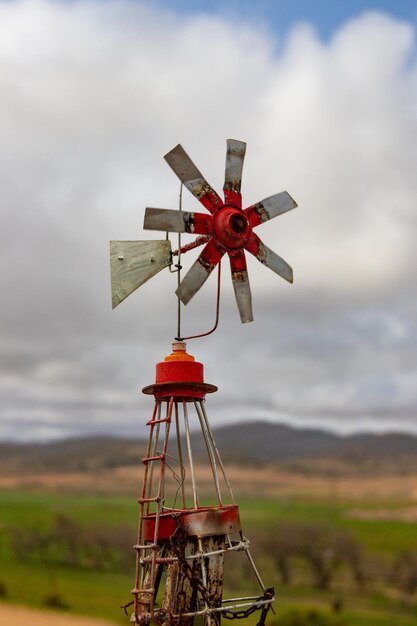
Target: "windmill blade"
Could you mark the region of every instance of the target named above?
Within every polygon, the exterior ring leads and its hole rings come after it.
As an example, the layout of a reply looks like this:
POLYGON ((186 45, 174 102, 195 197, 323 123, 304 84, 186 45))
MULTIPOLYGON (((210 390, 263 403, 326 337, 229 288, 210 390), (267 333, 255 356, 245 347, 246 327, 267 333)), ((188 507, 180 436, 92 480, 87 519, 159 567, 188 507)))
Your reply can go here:
POLYGON ((160 240, 154 241, 150 240, 148 241, 110 241, 110 255, 112 302, 113 309, 129 295, 161 270, 168 266, 172 263, 171 245, 168 240, 160 240))
POLYGON ((157 230, 167 232, 206 234, 210 232, 212 216, 200 213, 185 212, 173 210, 147 207, 145 211, 144 224, 144 229, 151 230, 157 230))
POLYGON ((252 227, 256 226, 288 211, 293 209, 298 206, 294 199, 285 191, 269 197, 251 206, 244 211, 250 222, 252 227))
POLYGON ((253 321, 252 302, 251 292, 246 264, 245 253, 241 250, 233 253, 229 253, 232 278, 235 296, 240 315, 241 322, 245 323, 253 321))
POLYGON ((291 283, 293 283, 293 269, 288 265, 284 259, 283 259, 264 244, 254 232, 250 238, 245 247, 248 251, 254 255, 260 262, 268 267, 273 271, 286 280, 291 283))
POLYGON ((209 184, 187 154, 179 143, 175 148, 168 153, 164 157, 168 164, 181 181, 194 196, 212 213, 218 208, 224 204, 215 191, 209 184))
POLYGON ((225 204, 232 204, 242 209, 241 186, 241 182, 243 165, 246 149, 246 143, 244 142, 232 139, 227 139, 227 145, 226 160, 224 189, 225 204))
POLYGON ((182 233, 187 232, 187 227, 188 219, 191 214, 174 210, 154 208, 147 207, 145 210, 143 228, 147 230, 155 230, 167 232, 173 232, 182 233))
POLYGON ((224 252, 213 239, 210 239, 199 256, 181 282, 176 292, 177 295, 184 304, 187 304, 202 286, 205 282, 215 267, 219 262, 224 252))

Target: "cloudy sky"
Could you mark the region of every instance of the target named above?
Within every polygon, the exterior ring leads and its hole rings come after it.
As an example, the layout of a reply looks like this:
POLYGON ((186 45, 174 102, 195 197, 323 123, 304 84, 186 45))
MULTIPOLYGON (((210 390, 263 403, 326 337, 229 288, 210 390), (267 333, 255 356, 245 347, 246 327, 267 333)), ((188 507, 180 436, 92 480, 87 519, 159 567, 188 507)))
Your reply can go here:
MULTIPOLYGON (((219 385, 219 392, 207 400, 207 411, 214 425, 251 419, 267 419, 299 426, 322 426, 337 432, 399 430, 417 433, 417 87, 416 4, 402 1, 270 2, 92 0, 84 1, 0 0, 0 183, 1 187, 0 272, 0 440, 37 440, 98 432, 138 436, 151 410, 151 401, 139 391, 154 380, 154 364, 168 354, 176 329, 176 276, 165 269, 112 312, 108 252, 108 240, 163 238, 160 234, 141 230, 145 206, 178 208, 179 183, 162 156, 180 142, 212 185, 220 191, 223 185, 226 138, 247 141, 242 189, 245 206, 286 189, 300 207, 258 228, 260 237, 294 267, 293 287, 251 258, 248 262, 256 321, 242 326, 237 312, 227 262, 223 263, 220 325, 214 336, 188 342, 189 351, 205 365, 206 381, 219 385)), ((215 273, 183 312, 183 335, 207 331, 215 319, 215 273)), ((185 190, 183 209, 201 210, 197 201, 185 190)), ((185 269, 192 264, 195 251, 182 258, 185 269)))

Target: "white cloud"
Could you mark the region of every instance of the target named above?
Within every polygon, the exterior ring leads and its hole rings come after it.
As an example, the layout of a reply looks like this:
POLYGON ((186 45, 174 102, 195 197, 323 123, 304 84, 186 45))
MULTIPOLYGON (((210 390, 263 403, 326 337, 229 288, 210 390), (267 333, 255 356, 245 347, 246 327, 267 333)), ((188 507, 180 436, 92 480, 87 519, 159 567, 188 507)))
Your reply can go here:
MULTIPOLYGON (((240 326, 225 261, 222 291, 222 319, 217 335, 189 347, 204 362, 222 391, 212 401, 214 409, 242 404, 242 385, 253 418, 257 409, 288 420, 317 420, 334 412, 335 426, 362 425, 361 414, 375 420, 385 410, 387 424, 407 428, 415 417, 417 372, 413 360, 416 331, 415 242, 417 186, 417 73, 414 28, 379 13, 362 14, 339 29, 326 45, 306 23, 290 31, 278 54, 271 34, 250 23, 233 23, 206 16, 185 17, 137 2, 59 2, 30 0, 0 3, 0 181, 2 188, 2 212, 0 281, 2 285, 0 394, 7 427, 0 436, 17 436, 21 426, 27 437, 59 432, 111 429, 115 406, 120 406, 114 429, 131 430, 148 401, 136 398, 137 387, 151 382, 154 361, 165 355, 176 329, 175 276, 159 275, 111 313, 107 240, 154 237, 140 229, 145 205, 177 207, 178 182, 161 157, 180 141, 218 191, 223 185, 225 139, 230 136, 248 141, 243 183, 244 200, 247 205, 286 188, 297 200, 300 208, 257 229, 259 236, 294 266, 296 285, 291 288, 251 258, 249 264, 255 311, 255 324, 240 326), (89 414, 88 427, 81 413, 89 414)), ((214 316, 214 282, 213 278, 184 312, 186 333, 208 329, 214 316)), ((185 209, 198 209, 196 200, 184 194, 185 209)))

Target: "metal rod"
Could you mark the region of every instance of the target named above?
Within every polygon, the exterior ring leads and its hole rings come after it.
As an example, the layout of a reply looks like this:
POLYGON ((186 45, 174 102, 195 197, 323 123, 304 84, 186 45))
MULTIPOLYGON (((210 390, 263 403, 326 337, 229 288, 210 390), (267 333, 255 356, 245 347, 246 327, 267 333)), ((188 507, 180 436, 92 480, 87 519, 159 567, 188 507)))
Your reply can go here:
POLYGON ((187 408, 185 399, 183 401, 183 405, 184 419, 186 438, 188 453, 190 468, 193 496, 194 508, 197 509, 198 507, 198 499, 196 483, 195 478, 194 467, 192 453, 190 436, 188 416, 187 408))
MULTIPOLYGON (((156 420, 151 420, 157 422, 153 425, 151 423, 151 433, 150 438, 153 434, 152 446, 151 450, 147 456, 155 456, 159 440, 160 427, 161 419, 161 402, 159 399, 157 402, 157 413, 156 420), (154 429, 153 426, 156 426, 154 429)), ((145 466, 146 468, 149 467, 149 475, 148 488, 147 492, 146 497, 150 498, 153 484, 154 464, 150 463, 145 466)), ((147 509, 147 515, 150 511, 150 504, 148 504, 147 509)), ((146 480, 146 473, 145 478, 146 480)))
MULTIPOLYGON (((204 558, 218 555, 226 553, 232 551, 243 551, 248 549, 249 543, 247 540, 244 540, 231 547, 222 549, 204 552, 204 558)), ((191 561, 202 558, 202 554, 199 552, 199 553, 187 555, 185 558, 186 561, 191 561)), ((152 557, 150 556, 145 556, 141 558, 141 563, 146 563, 150 561, 152 557)), ((174 562, 178 561, 178 557, 167 557, 164 561, 174 562)), ((138 549, 144 546, 141 546, 137 546, 138 549)), ((146 546, 145 547, 149 548, 152 546, 146 546)))
MULTIPOLYGON (((171 397, 167 407, 165 434, 163 449, 160 462, 160 471, 158 483, 158 488, 157 492, 158 498, 156 509, 154 535, 153 543, 157 544, 158 540, 160 516, 162 512, 164 492, 165 457, 167 450, 174 398, 171 397)), ((155 549, 152 555, 152 560, 150 564, 150 579, 152 587, 155 587, 156 570, 157 562, 156 564, 157 552, 155 549)), ((152 594, 150 601, 150 611, 152 617, 154 613, 155 594, 152 594)))
POLYGON ((208 331, 204 333, 199 334, 192 336, 184 337, 181 339, 179 335, 176 339, 179 340, 188 340, 205 337, 213 333, 217 329, 219 321, 220 299, 220 293, 221 271, 221 261, 219 261, 218 266, 217 294, 216 303, 216 314, 214 326, 208 331))
POLYGON ((197 237, 194 241, 181 247, 181 248, 182 249, 173 251, 171 255, 176 256, 180 253, 179 252, 183 254, 184 253, 189 251, 206 243, 210 240, 211 236, 212 235, 202 235, 197 237))
MULTIPOLYGON (((207 589, 207 574, 205 566, 205 560, 206 559, 202 558, 200 559, 201 563, 201 571, 203 584, 206 589, 207 589)), ((200 536, 198 539, 198 547, 200 554, 199 553, 200 558, 204 553, 204 558, 205 556, 203 548, 202 538, 200 536)), ((205 601, 206 607, 208 607, 207 601, 206 603, 205 601)))
MULTIPOLYGON (((159 500, 157 503, 157 512, 155 530, 156 534, 157 532, 159 523, 159 516, 162 511, 164 496, 164 479, 166 463, 165 461, 167 453, 168 442, 169 436, 172 413, 174 403, 174 399, 175 398, 171 397, 167 406, 167 415, 164 440, 163 449, 160 456, 161 460, 160 471, 158 483, 158 494, 159 500)), ((157 533, 155 536, 154 544, 157 543, 157 533)))
POLYGON ((233 504, 235 504, 235 500, 231 486, 226 474, 224 466, 220 456, 220 454, 215 441, 213 433, 210 426, 203 402, 201 402, 201 408, 204 418, 206 425, 207 431, 211 440, 213 448, 216 454, 217 460, 222 472, 223 477, 226 484, 233 504))
POLYGON ((203 436, 207 450, 208 455, 218 500, 219 505, 222 506, 222 499, 216 464, 215 455, 210 437, 207 430, 204 418, 201 408, 202 401, 200 400, 198 404, 195 400, 194 405, 199 419, 203 436))
MULTIPOLYGON (((147 497, 149 497, 148 483, 147 478, 149 468, 148 465, 145 465, 141 494, 141 499, 143 502, 140 502, 140 512, 138 532, 138 543, 141 543, 142 525, 142 520, 144 509, 144 504, 147 497)), ((147 446, 146 456, 150 456, 152 448, 153 432, 154 428, 152 424, 150 431, 147 446)), ((152 420, 154 420, 158 412, 159 404, 156 400, 154 407, 153 413, 152 420)))
MULTIPOLYGON (((145 503, 144 501, 146 497, 147 483, 148 466, 146 464, 143 479, 141 493, 141 500, 139 503, 140 508, 139 511, 138 527, 137 532, 137 544, 143 544, 143 520, 145 507, 145 503)), ((137 551, 136 554, 135 580, 133 594, 134 592, 134 612, 136 616, 139 608, 139 594, 138 590, 143 586, 144 578, 144 574, 140 567, 140 562, 142 555, 142 551, 137 551)), ((154 425, 151 425, 147 447, 147 455, 149 455, 151 451, 154 425)), ((154 421, 157 414, 158 408, 158 403, 156 400, 154 407, 152 418, 154 421)), ((148 503, 146 507, 150 507, 148 503)))
POLYGON ((182 503, 184 509, 186 507, 185 488, 184 482, 185 474, 185 470, 183 460, 182 448, 180 432, 179 416, 178 407, 178 403, 176 400, 175 405, 175 419, 176 425, 177 443, 181 475, 182 481, 181 485, 182 503))
POLYGON ((187 613, 182 613, 181 616, 174 614, 170 616, 174 618, 183 617, 190 617, 209 614, 214 613, 220 613, 227 612, 233 609, 239 609, 247 607, 259 607, 264 606, 268 604, 272 604, 274 600, 273 598, 264 600, 259 600, 252 602, 243 602, 235 605, 224 607, 216 607, 208 608, 193 612, 187 613))
POLYGON ((222 600, 222 604, 228 604, 232 602, 237 602, 253 600, 259 600, 259 596, 249 596, 245 597, 240 597, 236 598, 224 599, 222 600))
POLYGON ((264 593, 266 589, 258 571, 248 548, 245 551, 256 577, 261 588, 264 593))
MULTIPOLYGON (((180 288, 181 278, 181 233, 178 233, 178 261, 176 265, 178 270, 177 275, 177 287, 180 288)), ((181 339, 181 302, 179 296, 177 296, 177 337, 181 339)), ((182 212, 182 198, 183 184, 182 181, 180 185, 179 202, 179 212, 182 212)))

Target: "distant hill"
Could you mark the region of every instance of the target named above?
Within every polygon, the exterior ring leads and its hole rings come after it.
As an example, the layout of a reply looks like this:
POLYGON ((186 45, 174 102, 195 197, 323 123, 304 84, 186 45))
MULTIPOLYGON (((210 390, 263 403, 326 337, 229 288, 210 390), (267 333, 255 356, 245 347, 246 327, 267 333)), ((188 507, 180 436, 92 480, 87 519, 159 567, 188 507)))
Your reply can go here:
MULTIPOLYGON (((325 431, 314 429, 296 429, 285 425, 266 422, 250 422, 237 425, 231 425, 222 427, 215 430, 216 443, 222 452, 227 455, 227 460, 240 461, 246 461, 250 463, 264 463, 279 462, 308 457, 324 455, 334 449, 340 441, 340 437, 325 431)), ((203 450, 201 443, 197 442, 197 449, 201 455, 203 450)))
POLYGON ((142 455, 146 443, 111 437, 91 437, 68 439, 43 443, 0 443, 0 471, 19 472, 31 471, 35 472, 44 471, 50 472, 61 471, 83 471, 137 464, 142 455))
MULTIPOLYGON (((224 457, 230 462, 253 464, 279 463, 298 470, 309 471, 324 471, 338 469, 364 471, 397 471, 402 472, 417 471, 417 436, 399 433, 372 434, 366 433, 349 436, 341 436, 319 429, 297 429, 286 425, 263 422, 251 422, 238 425, 231 425, 220 428, 215 431, 216 442, 224 457)), ((196 445, 199 455, 204 451, 200 440, 196 445)))
MULTIPOLYGON (((237 425, 224 426, 215 430, 216 443, 225 462, 251 465, 268 464, 284 464, 288 467, 308 471, 330 470, 336 466, 371 471, 417 471, 417 437, 405 434, 389 433, 379 435, 369 434, 359 434, 343 437, 317 429, 296 429, 286 425, 263 422, 251 422, 237 425)), ((101 436, 64 440, 46 443, 0 443, 0 472, 25 472, 90 471, 138 464, 144 453, 146 442, 101 436)), ((192 435, 193 454, 197 460, 206 460, 204 444, 197 432, 192 435)))

